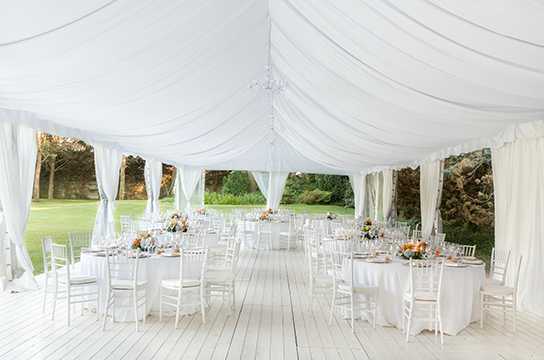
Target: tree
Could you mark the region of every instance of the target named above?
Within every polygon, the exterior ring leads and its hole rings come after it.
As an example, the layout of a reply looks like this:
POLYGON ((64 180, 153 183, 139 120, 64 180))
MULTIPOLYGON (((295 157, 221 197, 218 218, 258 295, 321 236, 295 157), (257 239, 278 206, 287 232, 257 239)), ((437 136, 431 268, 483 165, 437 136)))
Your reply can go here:
POLYGON ((127 157, 123 155, 120 173, 119 193, 118 196, 119 200, 125 200, 125 172, 127 164, 126 158, 127 157))
POLYGON ((231 194, 235 196, 241 196, 250 192, 250 187, 248 177, 246 171, 233 171, 228 177, 224 178, 222 193, 225 194, 231 194))
POLYGON ((42 154, 45 150, 46 134, 39 132, 36 132, 38 152, 37 153, 34 184, 33 198, 33 202, 39 202, 40 188, 40 178, 42 163, 42 154))

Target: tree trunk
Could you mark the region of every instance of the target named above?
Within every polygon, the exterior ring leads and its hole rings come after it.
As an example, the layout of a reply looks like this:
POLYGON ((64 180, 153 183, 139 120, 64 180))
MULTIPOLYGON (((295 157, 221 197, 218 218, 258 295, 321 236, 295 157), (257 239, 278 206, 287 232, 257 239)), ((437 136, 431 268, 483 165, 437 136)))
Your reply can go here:
POLYGON ((177 173, 177 167, 173 167, 172 174, 172 180, 169 188, 166 197, 170 197, 170 196, 172 193, 175 185, 177 173))
POLYGON ((55 167, 56 155, 52 155, 51 157, 50 166, 49 188, 48 191, 48 199, 51 200, 55 197, 53 196, 54 192, 54 181, 55 167))
POLYGON ((252 171, 248 171, 248 177, 250 186, 250 190, 253 194, 254 193, 258 190, 258 186, 254 177, 251 172, 252 171))
POLYGON ((125 200, 125 178, 126 160, 126 156, 123 155, 121 168, 120 173, 119 193, 119 200, 125 200))
POLYGON ((38 150, 37 154, 36 167, 34 183, 33 203, 34 202, 39 202, 40 182, 40 176, 42 160, 42 155, 41 150, 43 142, 42 139, 42 134, 41 132, 37 132, 37 144, 38 150))

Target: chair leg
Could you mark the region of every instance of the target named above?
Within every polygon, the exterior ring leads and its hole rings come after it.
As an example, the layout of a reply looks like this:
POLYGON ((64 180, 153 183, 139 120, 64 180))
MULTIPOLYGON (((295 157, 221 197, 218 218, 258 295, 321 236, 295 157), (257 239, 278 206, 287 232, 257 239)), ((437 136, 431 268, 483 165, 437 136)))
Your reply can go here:
POLYGON ((138 291, 134 290, 133 297, 134 311, 135 315, 136 327, 137 332, 139 332, 139 324, 138 311, 137 296, 137 292, 138 291))
POLYGON ((45 279, 44 294, 42 313, 45 313, 46 300, 47 296, 48 284, 48 278, 46 275, 45 279))
POLYGON ((203 324, 206 324, 205 312, 204 299, 204 289, 201 282, 200 291, 200 302, 201 306, 202 320, 203 324))
MULTIPOLYGON (((67 309, 67 326, 70 326, 70 309, 71 301, 70 303, 71 297, 70 287, 71 286, 67 285, 66 293, 67 309)), ((75 308, 75 303, 74 306, 75 308)))
POLYGON ((105 331, 107 319, 108 312, 110 305, 110 298, 111 294, 109 289, 108 288, 107 296, 106 300, 107 300, 104 317, 103 322, 103 331, 105 331))
POLYGON ((54 320, 54 317, 56 305, 56 300, 57 296, 58 288, 57 282, 54 283, 52 298, 52 320, 54 320))
POLYGON ((406 342, 408 342, 410 333, 411 321, 413 309, 413 301, 410 301, 410 306, 408 310, 408 322, 406 332, 406 342))
POLYGON ((335 303, 336 305, 336 299, 337 291, 336 286, 333 290, 333 296, 331 306, 331 310, 329 320, 329 326, 332 325, 332 321, 334 313, 335 303))
POLYGON ((352 333, 354 333, 354 295, 353 290, 350 294, 350 303, 351 319, 352 333))
MULTIPOLYGON (((516 331, 516 315, 517 311, 516 304, 516 294, 514 293, 512 298, 513 304, 512 303, 513 317, 513 332, 515 335, 516 331)), ((504 310, 506 314, 506 307, 504 310)))
POLYGON ((308 311, 310 316, 312 316, 312 311, 313 293, 313 282, 310 282, 309 285, 309 292, 308 307, 308 311))
POLYGON ((437 316, 440 330, 441 340, 441 344, 443 345, 444 343, 442 326, 441 309, 441 302, 438 302, 437 305, 437 316))

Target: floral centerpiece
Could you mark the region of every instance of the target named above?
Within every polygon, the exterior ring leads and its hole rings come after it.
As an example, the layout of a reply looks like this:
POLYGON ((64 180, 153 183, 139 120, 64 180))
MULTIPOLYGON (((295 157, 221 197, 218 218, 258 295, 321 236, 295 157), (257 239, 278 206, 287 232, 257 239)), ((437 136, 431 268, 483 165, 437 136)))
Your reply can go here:
POLYGON ((206 215, 207 211, 206 213, 206 209, 202 208, 198 209, 196 209, 195 212, 199 215, 206 215))
POLYGON ((131 246, 132 249, 139 249, 142 251, 154 251, 157 247, 157 240, 152 237, 150 233, 145 233, 138 235, 138 236, 133 242, 131 246))
POLYGON ((337 217, 337 215, 330 212, 327 212, 327 220, 335 220, 337 217))
POLYGON ((188 230, 187 221, 185 216, 185 219, 177 219, 173 218, 169 220, 166 229, 169 232, 187 232, 188 230))
POLYGON ((187 215, 179 212, 174 212, 171 217, 171 219, 187 219, 187 215))
POLYGON ((432 251, 427 243, 419 241, 413 244, 411 240, 410 243, 405 244, 399 247, 397 251, 397 256, 404 259, 422 259, 423 255, 427 253, 427 247, 429 251, 432 251))
POLYGON ((271 220, 271 216, 270 216, 271 214, 267 211, 262 211, 262 212, 260 216, 260 220, 266 220, 270 221, 271 220))
POLYGON ((384 236, 385 234, 372 226, 372 222, 371 222, 370 218, 367 218, 363 224, 361 228, 361 239, 374 240, 384 236))

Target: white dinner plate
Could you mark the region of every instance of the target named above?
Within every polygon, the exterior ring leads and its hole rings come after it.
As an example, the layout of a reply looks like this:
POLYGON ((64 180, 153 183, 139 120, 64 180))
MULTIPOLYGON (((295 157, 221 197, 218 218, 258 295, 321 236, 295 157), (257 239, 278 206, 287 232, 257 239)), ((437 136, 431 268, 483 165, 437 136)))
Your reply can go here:
POLYGON ((161 255, 164 257, 178 257, 181 255, 178 253, 162 253, 161 255))
POLYGON ((367 258, 366 260, 367 262, 378 263, 387 263, 391 261, 392 260, 387 260, 380 258, 367 258))
POLYGON ((468 265, 458 262, 446 261, 445 264, 445 266, 452 267, 465 267, 468 265))

